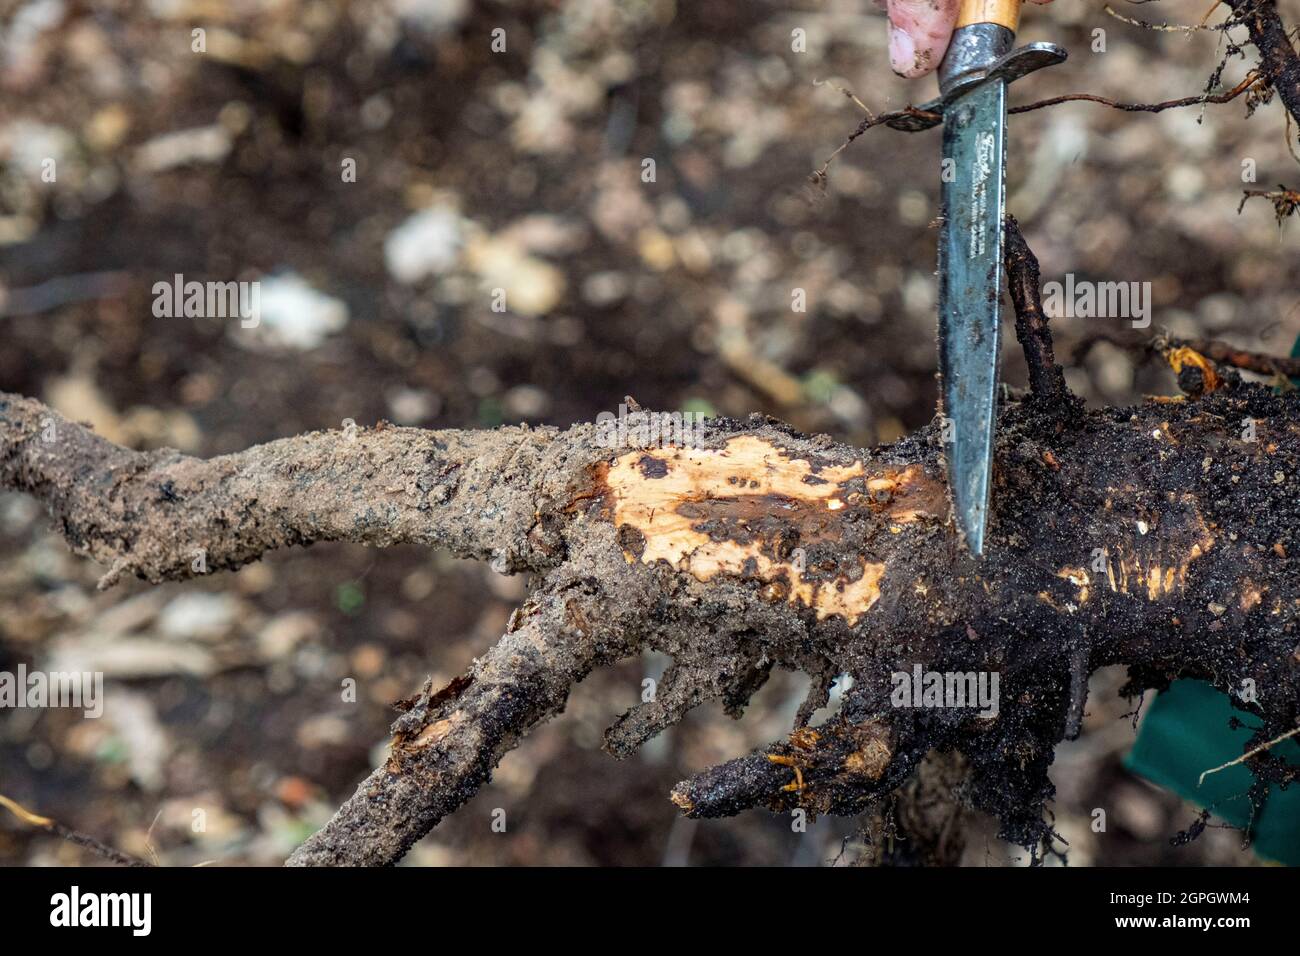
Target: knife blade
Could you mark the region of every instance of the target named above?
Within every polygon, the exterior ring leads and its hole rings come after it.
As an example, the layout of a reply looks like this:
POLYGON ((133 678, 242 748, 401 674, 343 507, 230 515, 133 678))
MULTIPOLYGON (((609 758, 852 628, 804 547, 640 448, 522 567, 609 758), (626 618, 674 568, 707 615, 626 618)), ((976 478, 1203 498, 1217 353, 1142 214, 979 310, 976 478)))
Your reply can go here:
POLYGON ((940 358, 945 413, 952 423, 952 441, 947 454, 949 482, 958 525, 972 554, 982 555, 990 491, 999 359, 1002 279, 1002 224, 1005 211, 1005 137, 1006 83, 992 79, 965 94, 944 113, 944 157, 953 163, 942 185, 943 232, 939 248, 940 358))
POLYGON ((950 491, 957 525, 970 552, 979 557, 984 551, 991 492, 999 363, 1006 150, 1007 85, 1021 75, 1065 59, 1064 51, 1050 44, 1037 44, 1012 52, 1021 0, 962 0, 955 30, 939 71, 941 99, 923 108, 942 114, 944 173, 941 186, 942 232, 939 245, 939 353, 944 414, 951 423, 946 459, 950 491))

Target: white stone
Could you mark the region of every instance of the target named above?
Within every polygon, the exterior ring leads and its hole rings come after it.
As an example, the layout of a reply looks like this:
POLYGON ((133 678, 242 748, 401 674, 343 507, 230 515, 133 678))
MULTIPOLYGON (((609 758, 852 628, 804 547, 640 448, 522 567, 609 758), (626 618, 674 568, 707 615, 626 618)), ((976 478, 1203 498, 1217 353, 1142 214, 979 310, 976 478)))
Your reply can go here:
POLYGON ((432 207, 411 215, 385 238, 384 249, 385 263, 390 274, 399 282, 410 285, 430 276, 441 275, 451 270, 458 261, 463 240, 463 226, 461 217, 450 208, 432 207))
POLYGON ((341 331, 349 321, 349 312, 345 303, 317 290, 296 273, 285 272, 260 279, 258 323, 255 327, 245 328, 241 322, 232 322, 230 334, 238 344, 253 347, 278 347, 308 351, 318 347, 329 335, 341 331))

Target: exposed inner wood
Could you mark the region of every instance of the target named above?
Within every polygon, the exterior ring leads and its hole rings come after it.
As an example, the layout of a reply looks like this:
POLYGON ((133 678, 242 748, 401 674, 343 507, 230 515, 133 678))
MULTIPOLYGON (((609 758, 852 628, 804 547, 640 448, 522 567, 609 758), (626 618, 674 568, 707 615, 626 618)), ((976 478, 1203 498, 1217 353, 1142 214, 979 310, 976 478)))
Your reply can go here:
POLYGON ((919 467, 868 469, 860 459, 847 466, 817 466, 753 435, 730 439, 722 449, 668 448, 629 451, 609 466, 606 479, 615 524, 639 532, 625 549, 629 559, 650 563, 661 560, 705 583, 718 575, 732 575, 764 584, 763 597, 812 608, 819 619, 839 614, 852 624, 879 600, 886 564, 867 554, 843 554, 833 566, 809 563, 810 546, 845 540, 846 523, 867 520, 883 522, 892 530, 922 519, 944 520, 948 509, 944 486, 919 467))

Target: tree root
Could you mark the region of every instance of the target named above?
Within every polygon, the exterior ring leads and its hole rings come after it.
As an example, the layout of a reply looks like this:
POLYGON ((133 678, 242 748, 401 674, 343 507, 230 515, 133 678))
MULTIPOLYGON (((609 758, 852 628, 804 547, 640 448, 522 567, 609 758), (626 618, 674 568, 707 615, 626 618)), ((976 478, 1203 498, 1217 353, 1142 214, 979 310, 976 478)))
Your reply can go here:
POLYGON ((1097 331, 1075 343, 1070 359, 1075 366, 1081 364, 1096 344, 1106 342, 1136 355, 1144 355, 1148 357, 1165 356, 1179 348, 1187 348, 1221 366, 1248 371, 1261 375, 1282 378, 1300 376, 1300 358, 1286 358, 1241 349, 1217 339, 1197 338, 1188 339, 1164 335, 1153 336, 1127 335, 1110 331, 1097 331))
POLYGON ((1027 360, 1031 392, 1034 397, 1049 404, 1068 406, 1073 400, 1065 381, 1062 368, 1056 364, 1047 318, 1041 299, 1041 280, 1038 260, 1028 246, 1014 217, 1008 216, 1005 223, 1005 262, 1009 280, 1009 288, 1016 314, 1016 333, 1027 360))
POLYGON ((1278 12, 1276 0, 1222 0, 1233 12, 1233 19, 1246 27, 1251 42, 1260 54, 1262 74, 1277 92, 1285 107, 1294 119, 1300 120, 1300 59, 1278 12))
MULTIPOLYGON (((654 413, 634 410, 622 435, 600 425, 462 433, 385 427, 303 435, 208 461, 117 447, 33 400, 0 393, 0 486, 25 491, 44 503, 73 550, 152 582, 202 573, 192 553, 203 552, 206 569, 236 568, 273 548, 334 539, 381 546, 405 540, 493 561, 500 571, 533 571, 533 591, 496 647, 440 692, 426 686, 395 724, 391 757, 289 861, 295 865, 389 864, 476 791, 524 733, 563 710, 570 687, 595 668, 650 649, 673 658, 660 695, 618 720, 606 738, 610 751, 624 755, 705 700, 721 697, 736 715, 774 667, 806 672, 815 683, 790 737, 679 783, 672 799, 691 816, 719 816, 753 806, 852 815, 874 807, 934 750, 960 752, 968 769, 969 804, 999 818, 1003 837, 1034 848, 1052 836, 1043 814, 1055 744, 1078 731, 1088 673, 1104 665, 1128 665, 1132 692, 1198 676, 1231 693, 1253 681, 1255 703, 1236 703, 1262 720, 1246 751, 1294 728, 1300 715, 1300 398, 1223 374, 1207 389, 1211 360, 1196 355, 1200 384, 1183 400, 1086 411, 1065 391, 1040 306, 1032 254, 1011 224, 1007 264, 1033 391, 1000 409, 987 555, 976 561, 963 549, 949 519, 940 423, 872 453, 797 432, 771 419, 712 420, 688 441, 666 442, 654 413), (921 675, 998 679, 992 713, 953 698, 899 699, 900 678, 921 675), (838 673, 854 678, 838 715, 817 728, 805 726, 838 673)), ((1246 761, 1263 787, 1294 772, 1261 755, 1246 761)))
POLYGON ((387 865, 399 860, 414 843, 479 790, 497 764, 532 727, 563 711, 570 689, 596 665, 614 660, 628 649, 621 644, 606 645, 594 631, 597 601, 576 582, 552 583, 551 590, 536 596, 518 613, 514 627, 464 675, 436 693, 427 685, 393 726, 394 737, 387 763, 373 772, 325 826, 290 855, 288 866, 387 865))

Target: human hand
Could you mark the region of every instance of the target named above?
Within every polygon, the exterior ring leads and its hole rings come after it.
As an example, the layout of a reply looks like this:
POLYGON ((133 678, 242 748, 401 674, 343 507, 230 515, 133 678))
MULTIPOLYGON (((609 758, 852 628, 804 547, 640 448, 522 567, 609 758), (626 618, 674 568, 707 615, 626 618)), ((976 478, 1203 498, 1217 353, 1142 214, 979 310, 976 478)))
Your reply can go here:
MULTIPOLYGON (((889 54, 891 68, 901 76, 912 78, 926 75, 938 67, 942 60, 954 28, 961 0, 876 0, 878 6, 886 9, 890 23, 889 34, 889 54)), ((1047 3, 1051 0, 1031 0, 1037 3, 1047 3)))

